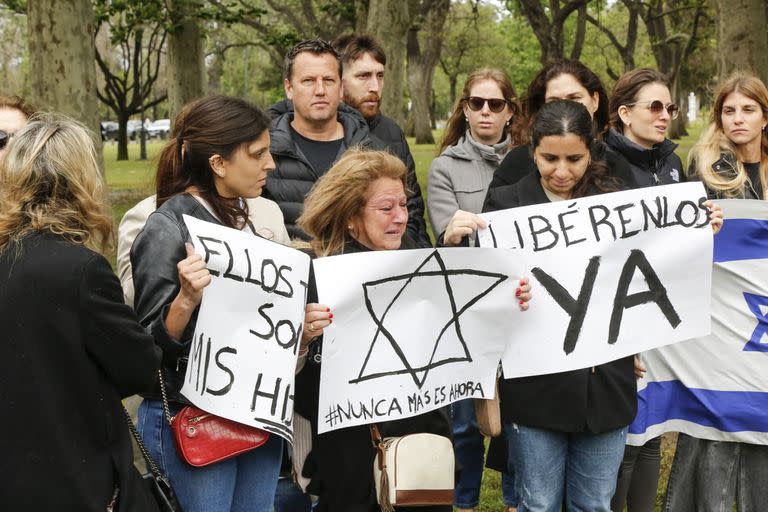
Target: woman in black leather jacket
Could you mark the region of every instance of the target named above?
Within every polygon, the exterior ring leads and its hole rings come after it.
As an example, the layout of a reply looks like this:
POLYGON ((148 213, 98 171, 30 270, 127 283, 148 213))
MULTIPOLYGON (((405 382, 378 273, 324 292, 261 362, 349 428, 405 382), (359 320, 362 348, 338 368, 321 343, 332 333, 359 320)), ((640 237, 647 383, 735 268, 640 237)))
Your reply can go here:
MULTIPOLYGON (((174 122, 174 136, 160 154, 156 179, 158 209, 148 219, 143 231, 137 237, 131 249, 131 258, 134 274, 136 313, 163 350, 163 369, 172 415, 189 402, 180 393, 203 289, 210 283, 211 277, 204 262, 192 249, 182 216, 186 214, 205 221, 256 233, 247 220, 247 205, 243 199, 259 196, 274 163, 269 152, 269 121, 261 111, 243 100, 222 96, 211 96, 187 105, 174 122)), ((139 410, 139 429, 152 455, 170 479, 184 512, 271 511, 281 462, 282 440, 273 434, 263 446, 222 462, 195 469, 178 456, 171 430, 164 416, 160 392, 157 387, 153 393, 147 395, 139 410)))

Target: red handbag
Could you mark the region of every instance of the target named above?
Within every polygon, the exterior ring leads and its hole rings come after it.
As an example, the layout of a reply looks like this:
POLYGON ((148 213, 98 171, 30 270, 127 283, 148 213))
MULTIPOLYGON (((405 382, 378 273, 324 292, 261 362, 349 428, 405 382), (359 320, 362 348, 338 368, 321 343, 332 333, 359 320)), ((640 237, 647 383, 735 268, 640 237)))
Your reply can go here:
POLYGON ((189 464, 196 467, 204 466, 222 461, 262 446, 269 439, 269 433, 258 428, 249 426, 208 413, 194 406, 184 406, 175 416, 172 420, 171 427, 173 431, 177 449, 181 457, 189 464))
POLYGON ((162 370, 158 370, 160 385, 165 416, 174 434, 177 450, 181 458, 194 467, 201 467, 223 461, 262 446, 269 438, 269 433, 261 429, 245 425, 207 412, 194 406, 184 406, 176 415, 171 417, 162 370))

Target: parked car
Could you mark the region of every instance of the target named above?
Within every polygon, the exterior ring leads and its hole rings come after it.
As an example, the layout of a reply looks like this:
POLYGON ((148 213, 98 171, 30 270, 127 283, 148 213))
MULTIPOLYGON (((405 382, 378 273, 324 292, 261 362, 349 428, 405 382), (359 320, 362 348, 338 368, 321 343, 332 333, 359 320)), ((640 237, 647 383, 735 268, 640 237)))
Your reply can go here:
POLYGON ((147 129, 148 133, 148 137, 153 138, 167 138, 170 132, 170 119, 159 119, 152 122, 147 129))
POLYGON ((128 120, 127 125, 127 137, 132 141, 138 140, 140 136, 143 125, 142 121, 138 120, 128 120))
POLYGON ((119 126, 117 122, 109 121, 101 121, 101 131, 102 141, 113 140, 117 140, 118 134, 118 130, 119 126))

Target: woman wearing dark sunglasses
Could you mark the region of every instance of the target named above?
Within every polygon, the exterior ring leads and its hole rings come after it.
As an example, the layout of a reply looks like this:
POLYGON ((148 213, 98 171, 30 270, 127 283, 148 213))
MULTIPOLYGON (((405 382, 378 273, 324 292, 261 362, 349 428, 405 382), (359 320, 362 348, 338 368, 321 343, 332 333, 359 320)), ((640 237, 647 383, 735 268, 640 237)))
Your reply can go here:
MULTIPOLYGON (((514 89, 508 76, 500 70, 485 68, 472 72, 465 82, 461 97, 448 121, 438 157, 433 161, 429 171, 427 205, 432 229, 436 237, 443 233, 457 210, 480 213, 494 171, 511 147, 520 144, 523 121, 514 89)), ((478 428, 472 399, 452 404, 452 414, 455 454, 463 469, 456 484, 454 505, 461 511, 471 511, 478 505, 483 468, 484 450, 483 437, 478 428)), ((504 501, 512 510, 517 504, 511 478, 505 474, 503 479, 504 501)))
MULTIPOLYGON (((676 183, 685 180, 681 160, 674 152, 678 145, 665 137, 671 121, 678 116, 679 109, 671 100, 668 78, 662 73, 651 68, 639 68, 621 75, 615 86, 610 101, 610 129, 604 139, 608 147, 621 154, 629 163, 637 188, 676 183)), ((654 508, 659 477, 661 437, 648 440, 644 446, 627 445, 611 507, 614 512, 623 511, 626 503, 629 512, 652 512, 654 508)), ((636 377, 641 378, 645 370, 638 354, 635 358, 636 377)))
POLYGON ((27 124, 28 120, 36 110, 21 98, 17 96, 0 96, 0 159, 1 161, 6 151, 7 146, 14 134, 27 124))
POLYGON ((671 123, 678 115, 679 109, 671 100, 669 81, 663 73, 649 68, 639 68, 626 73, 617 81, 610 99, 610 129, 604 139, 610 148, 624 156, 629 163, 635 180, 640 187, 676 183, 684 180, 683 166, 680 159, 674 152, 678 145, 665 137, 671 123))

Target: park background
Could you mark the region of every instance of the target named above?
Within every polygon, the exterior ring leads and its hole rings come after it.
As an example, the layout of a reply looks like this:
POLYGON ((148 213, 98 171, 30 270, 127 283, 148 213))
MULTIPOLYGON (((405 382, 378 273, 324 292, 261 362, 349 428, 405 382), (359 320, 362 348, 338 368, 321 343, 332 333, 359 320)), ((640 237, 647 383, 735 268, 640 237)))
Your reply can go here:
MULTIPOLYGON (((424 192, 428 167, 436 153, 443 124, 456 102, 467 74, 480 66, 494 66, 508 73, 521 100, 531 79, 545 63, 558 58, 580 59, 601 77, 609 93, 620 74, 642 65, 656 68, 669 75, 673 99, 683 111, 670 130, 670 137, 680 144, 677 152, 683 160, 706 122, 715 84, 734 70, 752 71, 768 83, 768 0, 189 0, 0 0, 0 94, 19 94, 41 108, 70 114, 90 127, 102 157, 116 223, 139 200, 152 193, 156 158, 163 143, 141 128, 150 121, 172 119, 186 102, 213 92, 246 98, 264 107, 283 99, 282 60, 286 50, 303 39, 314 37, 329 39, 352 32, 373 34, 383 45, 388 55, 382 111, 404 127, 416 162, 419 181, 424 192)), ((479 512, 503 511, 498 473, 486 471, 479 512)), ((661 479, 657 502, 661 502, 674 449, 675 435, 664 437, 661 479)))

